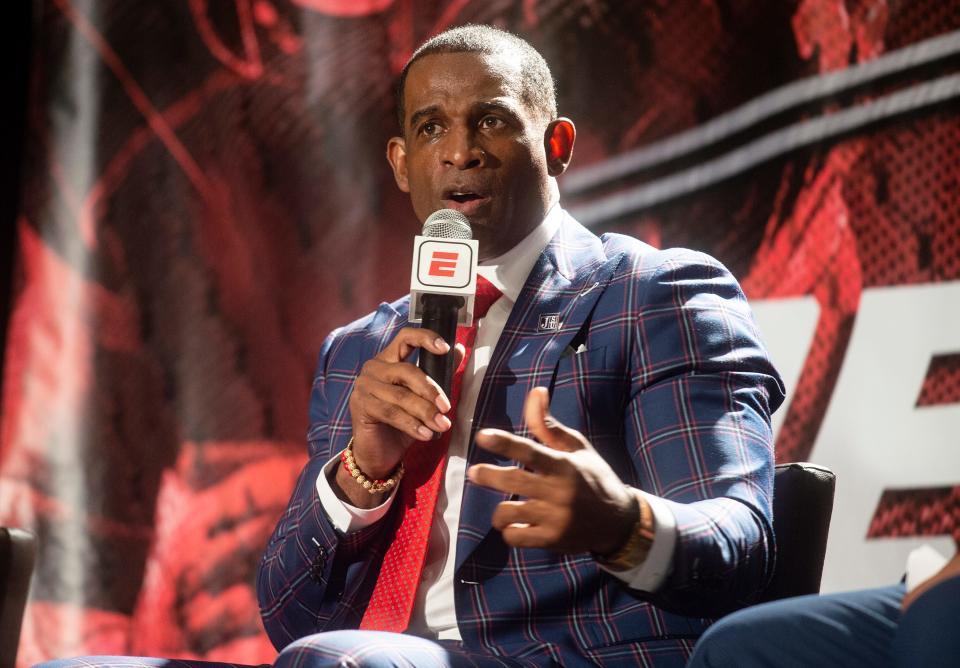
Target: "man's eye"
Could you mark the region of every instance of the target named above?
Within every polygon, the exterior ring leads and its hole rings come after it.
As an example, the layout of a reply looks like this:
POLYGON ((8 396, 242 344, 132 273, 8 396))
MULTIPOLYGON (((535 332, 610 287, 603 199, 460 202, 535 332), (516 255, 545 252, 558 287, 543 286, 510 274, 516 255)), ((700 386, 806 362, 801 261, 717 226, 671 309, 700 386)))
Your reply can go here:
POLYGON ((434 122, 427 122, 420 126, 420 134, 428 136, 432 136, 436 134, 440 131, 440 125, 434 122))
POLYGON ((498 129, 503 128, 506 124, 502 119, 495 116, 486 116, 480 121, 481 128, 486 129, 498 129))

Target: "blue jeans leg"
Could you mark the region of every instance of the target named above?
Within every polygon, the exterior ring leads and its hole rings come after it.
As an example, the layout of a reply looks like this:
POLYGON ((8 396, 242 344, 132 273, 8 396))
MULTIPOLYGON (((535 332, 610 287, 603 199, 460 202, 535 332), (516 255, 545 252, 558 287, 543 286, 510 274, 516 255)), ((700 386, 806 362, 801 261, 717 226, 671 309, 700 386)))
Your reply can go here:
POLYGON ((903 615, 892 644, 893 664, 898 668, 935 668, 960 666, 960 577, 954 577, 938 584, 918 597, 903 615))
POLYGON ((687 668, 751 668, 765 666, 792 668, 839 666, 854 668, 878 668, 892 665, 890 648, 900 617, 900 603, 904 594, 904 585, 818 596, 802 596, 754 606, 729 615, 710 627, 697 643, 687 668))
POLYGON ((287 646, 280 654, 274 664, 275 668, 494 668, 502 668, 521 665, 511 660, 465 651, 459 643, 449 642, 436 642, 410 635, 375 631, 346 630, 322 633, 304 637, 287 646))

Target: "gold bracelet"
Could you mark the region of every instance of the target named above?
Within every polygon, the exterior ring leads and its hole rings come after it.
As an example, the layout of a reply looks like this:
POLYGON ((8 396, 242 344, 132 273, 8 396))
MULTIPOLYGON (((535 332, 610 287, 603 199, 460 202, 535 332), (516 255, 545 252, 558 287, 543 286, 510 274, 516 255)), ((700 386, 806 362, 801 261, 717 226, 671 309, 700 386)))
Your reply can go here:
POLYGON ((346 447, 341 453, 341 460, 345 469, 359 484, 371 494, 376 494, 388 491, 397 485, 404 474, 404 466, 402 461, 390 476, 385 479, 372 479, 361 471, 356 463, 353 452, 353 445, 354 439, 352 436, 346 447))
POLYGON ((637 490, 631 490, 636 500, 639 510, 637 519, 625 543, 611 555, 603 556, 594 554, 594 558, 606 567, 616 571, 623 571, 637 566, 646 559, 653 542, 655 531, 653 514, 648 504, 637 490))

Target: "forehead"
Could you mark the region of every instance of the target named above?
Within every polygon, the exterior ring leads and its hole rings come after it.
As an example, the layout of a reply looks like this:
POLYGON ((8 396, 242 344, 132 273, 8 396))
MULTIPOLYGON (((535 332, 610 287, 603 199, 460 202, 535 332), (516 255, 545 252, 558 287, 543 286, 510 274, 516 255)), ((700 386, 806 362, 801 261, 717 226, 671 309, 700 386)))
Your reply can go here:
POLYGON ((518 107, 523 105, 520 67, 518 61, 499 54, 465 53, 439 53, 425 56, 411 66, 406 79, 404 91, 404 112, 407 118, 419 108, 436 105, 453 108, 493 99, 514 102, 518 107))

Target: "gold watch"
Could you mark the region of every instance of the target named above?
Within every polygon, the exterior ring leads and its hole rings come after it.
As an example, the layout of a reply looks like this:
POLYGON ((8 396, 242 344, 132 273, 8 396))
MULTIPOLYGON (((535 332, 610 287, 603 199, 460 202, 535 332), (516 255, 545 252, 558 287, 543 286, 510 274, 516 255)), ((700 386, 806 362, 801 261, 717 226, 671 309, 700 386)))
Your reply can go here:
POLYGON ((655 527, 652 511, 649 505, 638 490, 630 489, 639 507, 637 519, 626 541, 620 548, 610 555, 604 556, 594 555, 595 559, 606 568, 616 571, 624 571, 636 567, 646 559, 652 545, 654 537, 655 527))

